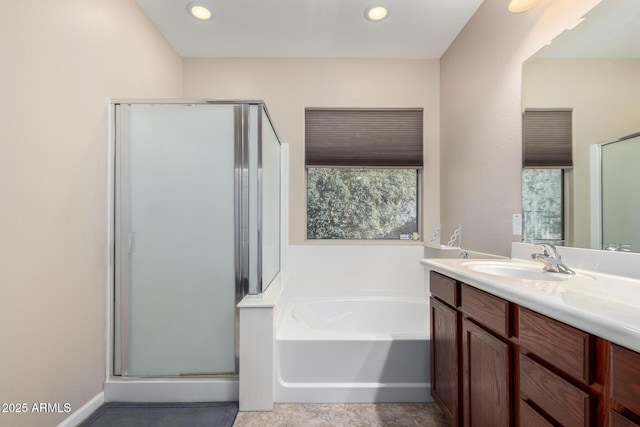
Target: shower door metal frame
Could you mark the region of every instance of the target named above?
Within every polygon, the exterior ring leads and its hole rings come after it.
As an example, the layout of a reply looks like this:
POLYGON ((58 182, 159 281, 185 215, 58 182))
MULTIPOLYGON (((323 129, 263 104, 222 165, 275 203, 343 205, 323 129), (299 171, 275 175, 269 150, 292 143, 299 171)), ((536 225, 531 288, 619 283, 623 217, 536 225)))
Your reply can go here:
MULTIPOLYGON (((113 360, 110 375, 128 377, 129 334, 128 297, 129 292, 128 257, 133 243, 133 237, 124 226, 128 220, 129 213, 128 196, 128 179, 127 168, 121 167, 127 164, 127 155, 126 120, 126 111, 129 105, 163 105, 172 104, 195 105, 235 105, 234 140, 234 189, 235 282, 236 305, 257 286, 257 293, 262 291, 261 277, 256 277, 253 281, 249 271, 249 244, 251 228, 249 211, 250 195, 248 184, 250 175, 249 154, 250 148, 249 139, 253 136, 250 127, 250 111, 252 106, 256 108, 264 107, 263 101, 235 101, 183 100, 122 100, 112 101, 111 105, 114 122, 113 154, 114 158, 113 223, 114 236, 113 255, 113 290, 113 303, 114 313, 112 325, 113 360)), ((239 309, 235 308, 235 373, 231 375, 212 375, 216 378, 237 378, 239 371, 239 309)), ((261 150, 261 133, 257 134, 258 154, 261 150)), ((262 218, 261 205, 257 203, 257 217, 262 218)), ((262 243, 258 225, 258 246, 262 243)), ((261 175, 261 162, 259 160, 258 181, 261 175)), ((261 115, 258 113, 259 123, 258 127, 261 131, 261 115)), ((259 199, 261 192, 259 183, 257 189, 259 199)), ((261 276, 261 264, 257 271, 261 276)))
MULTIPOLYGON (((262 254, 263 240, 263 140, 263 111, 270 122, 271 119, 265 104, 261 101, 248 101, 240 104, 236 123, 242 123, 236 128, 240 132, 239 139, 240 143, 236 145, 239 162, 236 171, 237 218, 240 218, 243 224, 248 224, 248 227, 237 229, 239 245, 236 260, 240 265, 236 268, 238 289, 242 291, 242 296, 261 294, 266 288, 263 278, 263 258, 262 254), (242 177, 247 177, 247 186, 245 187, 242 182, 242 177), (248 263, 254 256, 257 261, 253 264, 248 263), (252 133, 251 125, 255 121, 256 127, 252 133), (255 180, 250 179, 253 172, 257 175, 255 180), (251 245, 252 236, 255 236, 255 244, 251 245), (250 196, 253 192, 257 193, 253 200, 250 196), (255 159, 250 158, 253 151, 256 155, 255 159), (250 206, 252 201, 256 203, 255 207, 250 206), (256 184, 252 192, 251 183, 256 184), (255 266, 255 271, 251 274, 252 266, 255 266), (251 252, 252 247, 257 251, 251 252), (252 232, 255 227, 255 233, 252 232)), ((273 129, 276 139, 280 141, 277 132, 273 129)), ((281 246, 278 259, 281 259, 281 246)))

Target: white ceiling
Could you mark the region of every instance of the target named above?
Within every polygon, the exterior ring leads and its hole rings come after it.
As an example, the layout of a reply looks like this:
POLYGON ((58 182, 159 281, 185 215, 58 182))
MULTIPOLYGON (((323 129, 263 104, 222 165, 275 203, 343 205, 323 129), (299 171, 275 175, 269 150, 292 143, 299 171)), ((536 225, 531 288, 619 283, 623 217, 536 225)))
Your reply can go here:
POLYGON ((484 0, 205 0, 216 14, 213 20, 198 21, 187 13, 186 6, 191 0, 135 0, 182 57, 292 57, 375 58, 440 58, 484 0), (373 3, 386 6, 391 13, 383 22, 370 22, 364 18, 364 8, 373 3))

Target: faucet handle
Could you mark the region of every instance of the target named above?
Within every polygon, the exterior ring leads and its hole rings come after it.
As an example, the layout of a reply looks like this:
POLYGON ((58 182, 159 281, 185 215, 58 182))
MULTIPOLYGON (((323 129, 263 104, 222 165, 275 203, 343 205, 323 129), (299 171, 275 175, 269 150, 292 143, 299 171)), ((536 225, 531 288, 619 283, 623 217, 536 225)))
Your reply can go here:
POLYGON ((561 257, 557 251, 556 247, 552 244, 548 243, 543 243, 538 245, 543 249, 543 254, 534 253, 531 255, 533 259, 541 261, 544 265, 544 270, 559 273, 571 274, 571 275, 576 273, 571 269, 562 263, 561 257))

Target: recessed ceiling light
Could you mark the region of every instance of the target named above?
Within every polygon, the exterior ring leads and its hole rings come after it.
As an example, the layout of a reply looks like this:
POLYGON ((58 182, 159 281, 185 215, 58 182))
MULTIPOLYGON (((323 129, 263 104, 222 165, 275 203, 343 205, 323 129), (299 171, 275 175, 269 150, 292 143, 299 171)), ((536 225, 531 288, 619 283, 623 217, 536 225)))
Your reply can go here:
POLYGON ((510 12, 517 13, 524 12, 531 9, 537 5, 542 0, 511 0, 509 4, 508 8, 510 12))
POLYGON ((213 15, 210 6, 205 3, 199 2, 192 2, 187 5, 187 9, 190 14, 194 17, 200 20, 208 20, 212 19, 213 15))
POLYGON ((389 13, 388 9, 382 6, 376 5, 369 5, 365 10, 365 16, 367 20, 374 21, 380 21, 388 17, 389 13))

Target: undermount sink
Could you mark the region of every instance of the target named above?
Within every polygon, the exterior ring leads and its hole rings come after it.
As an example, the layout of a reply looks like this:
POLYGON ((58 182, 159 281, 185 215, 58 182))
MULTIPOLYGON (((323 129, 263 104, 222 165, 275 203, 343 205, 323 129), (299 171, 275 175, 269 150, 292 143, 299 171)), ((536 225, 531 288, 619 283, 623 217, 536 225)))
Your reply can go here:
POLYGON ((549 272, 544 270, 542 264, 538 265, 534 263, 519 263, 511 261, 473 261, 462 264, 462 266, 472 271, 503 277, 536 281, 566 281, 573 277, 587 278, 593 280, 593 277, 580 273, 573 275, 549 272))

